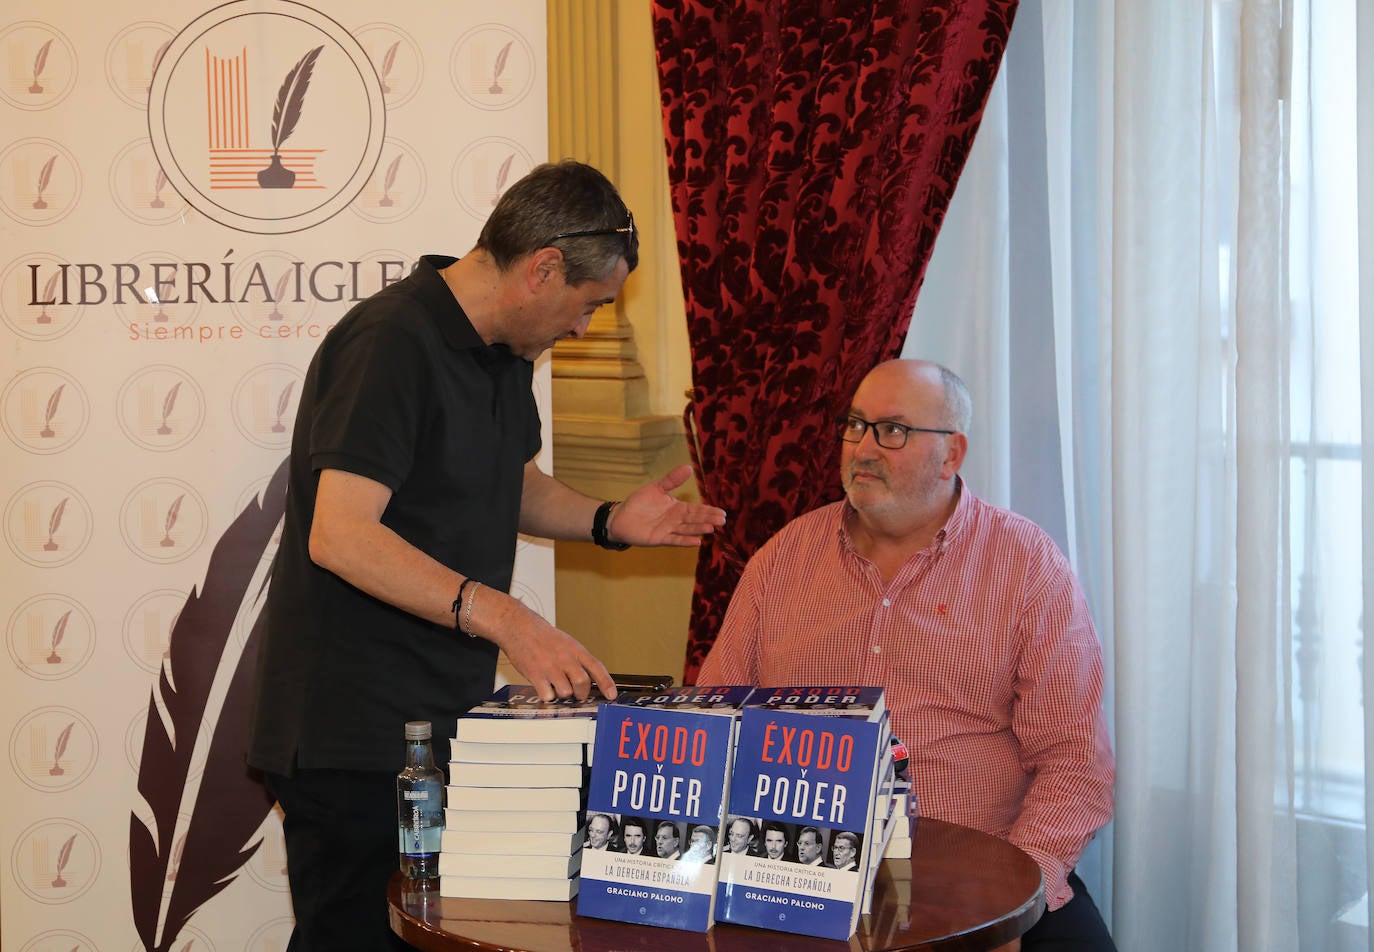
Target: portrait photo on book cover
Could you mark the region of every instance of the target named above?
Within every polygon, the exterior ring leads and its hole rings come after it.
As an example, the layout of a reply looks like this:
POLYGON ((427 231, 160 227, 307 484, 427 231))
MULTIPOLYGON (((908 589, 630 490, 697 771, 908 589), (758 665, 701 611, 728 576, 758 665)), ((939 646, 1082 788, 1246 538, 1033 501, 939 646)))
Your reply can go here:
POLYGON ((600 812, 587 812, 583 850, 599 850, 635 855, 651 856, 686 863, 715 863, 718 827, 600 812))
POLYGON ((862 834, 856 831, 838 830, 804 824, 794 824, 735 814, 726 816, 724 851, 729 854, 755 857, 783 862, 857 872, 862 848, 862 834))

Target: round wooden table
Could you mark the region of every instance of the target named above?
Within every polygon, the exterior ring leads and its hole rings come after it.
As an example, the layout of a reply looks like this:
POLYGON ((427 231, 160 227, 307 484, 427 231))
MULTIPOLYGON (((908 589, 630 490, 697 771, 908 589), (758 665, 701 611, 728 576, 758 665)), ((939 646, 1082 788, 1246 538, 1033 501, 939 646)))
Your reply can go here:
POLYGON ((846 947, 857 952, 896 952, 900 950, 944 950, 948 952, 988 952, 1020 937, 1037 921, 1045 908, 1040 870, 1024 852, 1002 840, 968 828, 923 817, 917 823, 911 860, 886 860, 878 874, 872 907, 848 943, 719 923, 706 934, 620 923, 576 915, 575 903, 439 898, 436 883, 421 888, 397 875, 391 881, 388 898, 391 928, 398 936, 425 952, 570 952, 605 952, 640 949, 650 952, 835 952, 846 947))

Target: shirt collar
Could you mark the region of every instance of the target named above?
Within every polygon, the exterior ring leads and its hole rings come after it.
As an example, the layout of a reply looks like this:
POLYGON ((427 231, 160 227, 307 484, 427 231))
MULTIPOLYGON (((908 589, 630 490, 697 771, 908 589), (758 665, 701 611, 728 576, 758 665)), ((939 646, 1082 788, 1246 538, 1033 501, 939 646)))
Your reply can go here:
POLYGON ((436 323, 440 334, 448 346, 455 350, 477 349, 510 352, 502 344, 490 349, 478 334, 439 271, 458 261, 456 257, 441 255, 423 255, 417 262, 412 273, 415 283, 415 292, 431 312, 442 316, 436 323))

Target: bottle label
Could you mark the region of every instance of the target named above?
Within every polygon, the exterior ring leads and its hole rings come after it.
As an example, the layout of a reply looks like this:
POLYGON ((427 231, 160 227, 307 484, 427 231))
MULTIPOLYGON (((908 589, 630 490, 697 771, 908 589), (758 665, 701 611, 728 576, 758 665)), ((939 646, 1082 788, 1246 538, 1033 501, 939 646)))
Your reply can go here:
POLYGON ((406 800, 427 800, 429 795, 427 789, 403 790, 403 795, 406 800))

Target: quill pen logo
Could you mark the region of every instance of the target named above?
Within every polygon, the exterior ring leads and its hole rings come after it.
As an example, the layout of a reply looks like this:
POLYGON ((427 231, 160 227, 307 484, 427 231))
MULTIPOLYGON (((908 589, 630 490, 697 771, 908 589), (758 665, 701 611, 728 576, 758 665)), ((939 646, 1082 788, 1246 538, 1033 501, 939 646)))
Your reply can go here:
POLYGON ((42 680, 55 680, 67 678, 83 668, 93 653, 95 645, 95 628, 92 617, 84 606, 65 594, 47 593, 30 598, 18 606, 10 616, 7 627, 7 642, 11 657, 17 668, 32 677, 42 680))
POLYGON ((32 712, 15 727, 10 740, 10 760, 16 776, 31 787, 42 792, 56 792, 70 789, 79 785, 90 775, 98 759, 97 734, 92 724, 80 713, 66 708, 48 707, 32 712))
POLYGON ((182 199, 216 222, 241 231, 259 234, 284 234, 311 228, 339 213, 354 200, 376 168, 385 138, 385 108, 381 80, 360 43, 338 23, 312 8, 287 0, 236 0, 207 11, 174 36, 156 62, 148 98, 148 124, 153 149, 168 184, 182 199))

